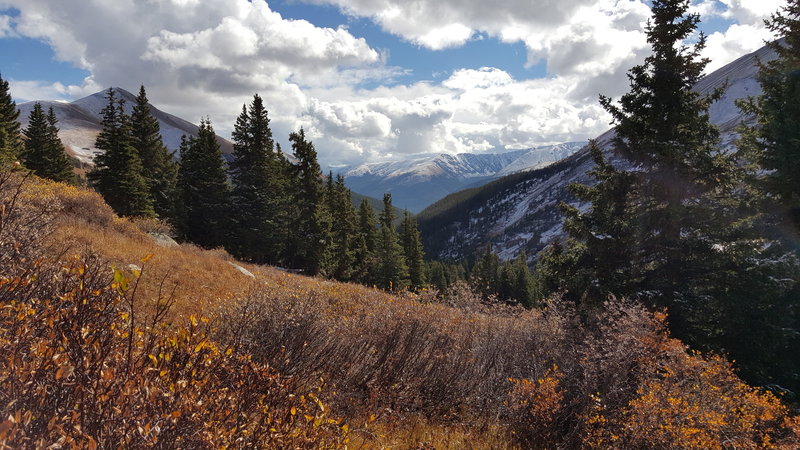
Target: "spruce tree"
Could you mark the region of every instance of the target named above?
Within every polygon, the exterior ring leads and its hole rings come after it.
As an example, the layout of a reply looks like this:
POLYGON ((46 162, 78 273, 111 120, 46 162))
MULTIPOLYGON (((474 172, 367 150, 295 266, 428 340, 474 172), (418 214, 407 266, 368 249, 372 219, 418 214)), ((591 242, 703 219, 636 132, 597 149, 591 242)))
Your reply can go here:
POLYGON ((376 270, 377 264, 375 263, 377 246, 377 221, 375 217, 374 211, 367 199, 362 199, 359 207, 358 216, 358 227, 354 245, 354 267, 352 276, 354 280, 358 281, 365 284, 377 284, 377 279, 376 270))
POLYGON ((399 243, 397 234, 394 228, 394 222, 395 218, 394 209, 392 205, 391 194, 386 193, 383 199, 383 210, 380 216, 380 227, 377 252, 378 267, 377 276, 377 285, 385 289, 398 291, 404 289, 408 284, 408 268, 406 264, 402 246, 399 243))
POLYGON ((286 251, 286 234, 288 227, 288 199, 285 160, 276 154, 267 111, 260 96, 256 95, 249 106, 244 105, 241 113, 237 118, 232 135, 234 142, 233 159, 230 164, 230 173, 233 184, 231 200, 231 217, 233 222, 232 237, 228 247, 233 254, 239 257, 262 263, 278 263, 284 260, 286 251))
POLYGON ((131 128, 132 144, 138 152, 139 159, 142 163, 143 175, 147 183, 154 210, 158 217, 174 222, 176 214, 177 188, 176 189, 178 166, 172 155, 163 143, 158 120, 152 115, 144 86, 142 84, 131 114, 131 128))
POLYGON ((228 219, 230 196, 230 188, 219 143, 209 119, 201 120, 197 137, 182 137, 180 152, 181 158, 178 182, 180 193, 181 214, 178 228, 182 238, 207 248, 221 247, 225 244, 230 224, 228 219))
POLYGON ((410 286, 416 289, 423 287, 427 282, 427 275, 425 272, 424 254, 417 222, 406 209, 401 227, 402 231, 401 236, 401 240, 407 265, 409 270, 409 276, 410 286))
POLYGON ((469 278, 472 288, 486 297, 497 295, 501 290, 501 269, 500 260, 497 254, 492 251, 492 246, 490 243, 485 246, 473 267, 469 278))
POLYGON ((142 165, 137 152, 132 143, 129 117, 124 113, 124 99, 117 100, 114 89, 110 87, 106 94, 107 104, 102 111, 102 129, 96 140, 95 147, 104 152, 94 158, 95 167, 88 175, 93 187, 100 193, 117 214, 124 216, 144 216, 151 217, 155 215, 147 183, 142 173, 142 165))
POLYGON ((38 176, 56 181, 72 183, 75 179, 71 162, 58 135, 57 118, 51 105, 46 116, 44 113, 41 104, 37 102, 30 114, 28 127, 23 131, 24 148, 21 156, 25 166, 38 176))
MULTIPOLYGON (((772 255, 764 255, 759 259, 796 267, 778 253, 784 248, 793 251, 795 264, 800 254, 800 132, 800 107, 797 100, 800 96, 800 3, 793 0, 767 20, 767 27, 783 39, 768 44, 777 54, 777 59, 760 65, 758 78, 762 88, 762 96, 745 100, 739 104, 743 111, 756 117, 756 125, 741 127, 740 132, 742 137, 738 143, 739 157, 754 164, 745 165, 749 183, 738 208, 752 211, 763 220, 758 222, 768 239, 762 239, 759 247, 772 255)), ((754 332, 738 338, 737 359, 744 362, 743 377, 759 383, 776 383, 800 393, 800 360, 796 356, 800 350, 800 287, 797 283, 787 292, 776 292, 774 280, 797 280, 800 276, 786 276, 775 270, 762 270, 758 272, 762 286, 752 282, 753 289, 736 289, 737 307, 725 315, 730 327, 743 325, 754 332), (769 301, 755 301, 747 294, 754 289, 760 289, 769 301)), ((762 264, 759 268, 770 269, 775 265, 762 264)))
POLYGON ((18 120, 20 112, 12 98, 10 92, 9 83, 0 76, 0 165, 16 161, 23 149, 23 145, 20 130, 20 124, 18 120))
POLYGON ((295 161, 292 165, 291 190, 292 194, 291 211, 290 236, 288 244, 288 257, 292 267, 299 268, 311 275, 318 274, 323 269, 324 259, 329 242, 329 218, 323 204, 323 186, 321 170, 317 158, 317 154, 312 142, 306 140, 303 128, 298 132, 291 133, 289 139, 292 143, 292 150, 295 161))
POLYGON ((351 191, 346 187, 343 175, 337 175, 335 183, 331 174, 329 174, 325 192, 326 199, 325 203, 330 217, 329 275, 338 280, 344 281, 352 279, 358 242, 357 237, 357 214, 351 198, 351 191))

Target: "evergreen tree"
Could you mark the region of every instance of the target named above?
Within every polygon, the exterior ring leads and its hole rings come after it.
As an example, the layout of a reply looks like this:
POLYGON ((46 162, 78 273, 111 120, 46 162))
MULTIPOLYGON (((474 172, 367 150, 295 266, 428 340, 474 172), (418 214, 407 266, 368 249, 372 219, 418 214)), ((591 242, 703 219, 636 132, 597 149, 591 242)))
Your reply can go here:
POLYGON ((410 286, 417 289, 423 287, 427 282, 427 277, 425 272, 424 251, 422 245, 417 223, 407 210, 405 211, 403 221, 401 227, 402 231, 401 240, 407 265, 409 270, 409 274, 410 286))
POLYGON ((44 114, 41 104, 37 102, 30 114, 28 127, 23 131, 24 148, 21 156, 26 167, 38 176, 61 182, 74 182, 75 178, 70 160, 58 135, 57 120, 53 107, 49 108, 47 115, 44 114))
POLYGON ((758 78, 762 88, 762 95, 740 104, 744 111, 756 115, 757 125, 745 130, 740 147, 747 157, 756 162, 767 171, 759 178, 766 190, 778 198, 785 223, 792 228, 792 234, 800 234, 800 101, 800 6, 797 1, 789 1, 787 5, 767 22, 769 29, 784 39, 768 44, 777 52, 778 58, 760 66, 758 78))
POLYGON ((591 208, 584 214, 575 207, 564 203, 560 205, 565 217, 565 229, 571 238, 568 243, 569 256, 565 255, 560 245, 556 245, 542 255, 537 265, 539 281, 551 290, 566 289, 568 297, 576 301, 602 303, 608 294, 634 293, 641 281, 630 262, 632 250, 638 245, 635 239, 638 231, 635 226, 633 205, 630 200, 635 194, 635 174, 615 169, 606 159, 595 141, 590 141, 590 152, 596 166, 588 174, 599 182, 591 186, 579 184, 570 185, 569 189, 580 201, 589 203, 591 208))
POLYGON ((300 268, 310 275, 315 275, 323 269, 324 259, 326 248, 329 244, 329 235, 330 219, 323 205, 323 186, 321 170, 317 160, 317 154, 312 142, 306 140, 303 128, 298 132, 291 133, 289 139, 292 143, 293 155, 296 161, 292 165, 292 214, 291 219, 288 257, 292 267, 300 268))
POLYGON ((12 98, 10 92, 9 83, 0 76, 0 164, 16 161, 23 149, 23 145, 20 130, 20 124, 18 120, 20 112, 12 98))
POLYGON ((331 221, 330 226, 330 243, 329 247, 330 259, 328 272, 335 279, 344 281, 352 279, 358 242, 357 235, 357 215, 351 199, 352 195, 350 190, 346 187, 343 175, 337 175, 335 183, 331 174, 329 174, 325 197, 329 216, 331 221))
POLYGON ((225 244, 230 222, 228 218, 230 195, 230 191, 221 150, 209 118, 201 121, 197 137, 182 137, 180 150, 181 160, 178 178, 181 212, 178 229, 182 238, 207 248, 219 247, 225 244))
POLYGON ((158 120, 152 115, 144 86, 141 86, 131 116, 131 128, 132 144, 138 153, 139 158, 142 163, 143 175, 147 183, 154 210, 157 216, 174 222, 176 214, 177 189, 176 185, 177 181, 178 166, 173 157, 163 143, 158 120))
POLYGON ((501 268, 499 256, 493 252, 491 244, 487 244, 472 268, 469 279, 472 288, 486 297, 497 295, 501 290, 501 268))
POLYGON ((358 228, 354 245, 354 258, 353 279, 362 283, 369 284, 373 284, 377 283, 376 269, 377 265, 375 261, 377 246, 377 221, 373 210, 367 199, 363 199, 360 205, 358 213, 358 228))
POLYGON ((109 87, 106 96, 107 104, 102 111, 102 128, 94 146, 104 152, 95 157, 95 167, 89 174, 90 182, 117 214, 124 216, 155 216, 146 180, 142 174, 142 165, 136 150, 132 145, 129 119, 124 110, 124 99, 117 100, 114 89, 109 87))
MULTIPOLYGON (((774 241, 762 239, 759 248, 771 253, 769 261, 786 264, 786 258, 776 254, 784 247, 794 251, 794 261, 800 256, 800 147, 800 108, 797 101, 800 96, 800 2, 791 0, 767 22, 767 27, 782 39, 769 44, 778 55, 777 59, 760 65, 758 78, 762 88, 762 96, 745 100, 739 104, 743 111, 756 117, 756 125, 739 129, 742 136, 738 145, 740 159, 753 163, 744 166, 748 171, 748 190, 743 192, 740 209, 763 211, 763 233, 774 241), (774 240, 780 241, 782 245, 776 245, 774 240)), ((754 301, 746 298, 752 289, 737 289, 733 294, 737 295, 736 309, 729 311, 725 318, 729 327, 746 327, 755 331, 747 336, 737 336, 737 359, 744 362, 743 375, 746 379, 761 383, 778 383, 800 393, 800 360, 796 356, 800 351, 800 285, 796 284, 787 292, 777 292, 770 280, 798 280, 799 276, 780 276, 778 270, 759 271, 761 286, 754 282, 750 285, 763 291, 762 296, 769 295, 770 301, 754 301)), ((773 268, 763 263, 759 268, 766 267, 773 268)))
POLYGON ((258 262, 278 263, 284 260, 286 249, 286 235, 288 227, 288 199, 285 160, 276 153, 267 112, 260 97, 256 94, 249 107, 243 106, 242 112, 237 118, 232 135, 234 142, 233 160, 230 164, 230 172, 233 183, 231 202, 231 216, 233 221, 232 238, 227 248, 236 256, 258 262))
POLYGON ((408 284, 408 268, 406 264, 403 249, 398 240, 397 234, 394 228, 394 223, 395 217, 391 199, 391 194, 386 193, 383 199, 384 208, 380 216, 380 228, 377 252, 378 265, 377 278, 377 285, 385 289, 398 291, 404 289, 408 284))

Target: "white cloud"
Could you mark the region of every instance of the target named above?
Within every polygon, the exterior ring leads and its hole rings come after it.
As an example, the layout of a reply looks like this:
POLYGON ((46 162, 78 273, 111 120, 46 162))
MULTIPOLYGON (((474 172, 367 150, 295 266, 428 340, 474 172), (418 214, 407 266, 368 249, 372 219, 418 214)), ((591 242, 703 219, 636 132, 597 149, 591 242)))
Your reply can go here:
POLYGON ((0 15, 0 38, 12 38, 18 36, 16 32, 14 31, 12 21, 12 17, 7 15, 0 15))
MULTIPOLYGON (((473 39, 494 38, 507 43, 522 42, 527 50, 526 65, 546 62, 548 77, 521 81, 500 68, 461 69, 445 75, 443 82, 417 82, 405 85, 392 83, 409 69, 387 66, 387 56, 344 28, 320 28, 306 21, 285 19, 261 0, 151 0, 127 1, 84 0, 0 0, 0 9, 18 8, 19 17, 0 16, 0 39, 16 34, 45 41, 53 48, 57 58, 85 69, 91 74, 81 85, 70 86, 32 81, 12 81, 12 91, 17 98, 64 99, 80 97, 113 85, 135 90, 143 82, 153 103, 162 109, 194 121, 209 114, 219 134, 228 134, 242 105, 258 92, 266 100, 275 136, 283 142, 288 133, 303 125, 326 163, 346 163, 421 152, 478 152, 501 148, 520 148, 594 137, 608 128, 609 117, 597 103, 597 94, 617 97, 628 89, 626 70, 642 61, 649 50, 642 27, 650 14, 644 0, 413 0, 306 0, 335 5, 349 15, 369 18, 387 31, 425 48, 436 50, 460 46, 473 39), (384 86, 364 90, 363 81, 384 86)), ((705 55, 713 58, 712 69, 758 47, 768 35, 760 21, 780 6, 781 1, 700 0, 692 8, 706 17, 718 17, 734 25, 710 35, 705 55)))

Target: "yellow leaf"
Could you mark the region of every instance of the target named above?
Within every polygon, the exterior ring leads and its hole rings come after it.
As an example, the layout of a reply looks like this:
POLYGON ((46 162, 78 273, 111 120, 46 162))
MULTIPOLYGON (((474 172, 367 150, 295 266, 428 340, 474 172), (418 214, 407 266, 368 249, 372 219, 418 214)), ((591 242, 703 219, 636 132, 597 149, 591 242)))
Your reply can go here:
POLYGON ((290 411, 291 415, 295 415, 297 411, 295 407, 292 407, 290 411))
POLYGON ((347 433, 349 430, 349 426, 347 424, 343 424, 341 428, 344 433, 347 433))
POLYGON ((154 355, 150 354, 148 354, 148 358, 152 361, 154 365, 158 365, 158 360, 154 355))
POLYGON ((142 261, 140 262, 145 263, 151 259, 154 255, 153 253, 148 253, 145 257, 140 260, 142 261))

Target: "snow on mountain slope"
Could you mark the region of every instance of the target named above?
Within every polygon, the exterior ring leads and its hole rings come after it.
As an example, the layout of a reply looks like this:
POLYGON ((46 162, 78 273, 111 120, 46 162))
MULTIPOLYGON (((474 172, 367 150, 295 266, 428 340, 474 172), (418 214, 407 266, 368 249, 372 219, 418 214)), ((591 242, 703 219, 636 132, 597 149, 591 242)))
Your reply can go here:
MULTIPOLYGON (((96 138, 100 131, 102 117, 100 113, 107 103, 105 96, 106 91, 102 91, 69 103, 45 101, 39 101, 45 110, 52 105, 57 118, 60 130, 59 135, 66 148, 67 152, 85 164, 91 164, 94 157, 99 151, 94 146, 96 138)), ((151 104, 151 113, 159 122, 161 133, 165 146, 172 151, 176 151, 180 144, 181 135, 194 135, 199 130, 197 126, 183 119, 160 110, 151 104)), ((118 95, 125 100, 125 111, 130 114, 135 103, 135 96, 126 90, 119 88, 114 88, 118 95)), ((20 121, 23 128, 27 127, 29 114, 36 102, 27 102, 18 106, 20 111, 20 121)), ((232 153, 232 143, 218 136, 223 153, 232 153)))
MULTIPOLYGON (((543 168, 500 178, 481 188, 468 190, 451 194, 422 211, 418 217, 424 243, 431 258, 454 259, 469 256, 490 242, 503 259, 512 259, 523 249, 532 258, 551 241, 563 235, 562 225, 563 219, 557 206, 562 201, 581 207, 565 188, 572 183, 592 183, 587 173, 594 165, 585 147, 563 160, 543 168)), ((711 121, 720 127, 722 147, 730 148, 737 137, 736 128, 740 123, 752 120, 741 113, 735 105, 737 99, 759 95, 761 90, 756 78, 758 60, 765 62, 775 58, 774 52, 765 46, 756 52, 746 55, 706 76, 694 87, 698 92, 711 93, 714 89, 728 85, 723 97, 712 105, 709 112, 711 121)), ((629 164, 610 149, 614 131, 610 130, 596 139, 610 161, 619 168, 629 164)))
POLYGON ((569 156, 585 146, 587 142, 584 141, 580 142, 572 142, 536 148, 527 150, 518 158, 498 172, 495 176, 503 176, 527 170, 537 169, 561 160, 569 156))
POLYGON ((582 147, 586 142, 562 144, 532 149, 486 154, 426 154, 399 161, 369 163, 339 170, 345 177, 350 189, 378 198, 385 192, 392 193, 394 205, 416 212, 450 193, 469 187, 480 185, 504 175, 542 167, 565 158, 582 147))

